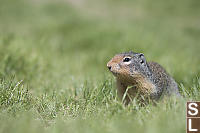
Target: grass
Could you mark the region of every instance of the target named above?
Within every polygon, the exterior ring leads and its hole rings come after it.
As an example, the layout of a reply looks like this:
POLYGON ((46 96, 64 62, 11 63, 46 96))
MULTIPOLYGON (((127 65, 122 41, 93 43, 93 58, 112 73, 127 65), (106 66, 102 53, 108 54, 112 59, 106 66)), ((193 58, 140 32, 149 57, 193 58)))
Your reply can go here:
POLYGON ((52 1, 39 1, 35 0, 24 1, 0 0, 0 108, 0 132, 4 133, 43 132, 57 133, 64 132, 107 132, 166 133, 181 133, 185 132, 185 105, 187 100, 200 100, 200 81, 199 76, 200 72, 199 65, 200 35, 199 18, 200 2, 196 0, 189 1, 185 0, 166 1, 162 0, 126 0, 122 1, 118 0, 105 0, 99 1, 95 0, 73 1, 68 0, 52 1), (183 98, 177 99, 170 99, 159 102, 157 106, 149 105, 142 107, 135 103, 125 107, 116 95, 115 81, 113 76, 107 71, 106 64, 114 54, 131 50, 144 53, 147 60, 152 60, 161 64, 176 80, 180 87, 183 98))

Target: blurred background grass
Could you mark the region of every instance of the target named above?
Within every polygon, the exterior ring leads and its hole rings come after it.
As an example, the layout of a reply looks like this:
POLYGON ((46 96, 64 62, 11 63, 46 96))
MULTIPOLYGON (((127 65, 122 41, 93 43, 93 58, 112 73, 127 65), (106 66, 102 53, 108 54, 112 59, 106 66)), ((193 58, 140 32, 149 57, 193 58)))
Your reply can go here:
POLYGON ((51 0, 16 0, 0 0, 0 68, 1 86, 0 101, 1 105, 0 110, 0 132, 91 132, 167 132, 184 132, 185 128, 185 100, 180 100, 177 105, 172 101, 159 107, 149 106, 142 108, 133 104, 128 107, 124 107, 116 98, 115 92, 114 79, 112 75, 107 71, 106 64, 116 53, 132 50, 136 52, 143 52, 148 60, 152 60, 161 64, 174 77, 181 87, 184 95, 188 98, 199 100, 199 81, 198 77, 200 73, 200 53, 200 0, 194 0, 116 0, 59 0, 55 1, 51 0))

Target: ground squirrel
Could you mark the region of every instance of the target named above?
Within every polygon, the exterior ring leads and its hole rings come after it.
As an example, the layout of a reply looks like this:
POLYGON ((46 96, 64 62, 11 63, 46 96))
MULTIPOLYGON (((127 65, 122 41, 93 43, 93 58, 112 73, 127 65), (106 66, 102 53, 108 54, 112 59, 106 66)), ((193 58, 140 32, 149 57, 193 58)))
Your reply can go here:
POLYGON ((155 62, 147 62, 145 58, 143 53, 136 53, 131 51, 129 52, 123 53, 115 55, 107 64, 108 69, 111 71, 116 78, 117 82, 117 87, 120 98, 124 98, 125 97, 123 97, 126 91, 127 96, 126 94, 125 101, 129 103, 131 99, 129 98, 133 98, 138 93, 145 97, 148 96, 151 100, 156 100, 160 99, 162 95, 175 95, 179 96, 179 89, 177 84, 173 78, 168 74, 162 66, 155 62))

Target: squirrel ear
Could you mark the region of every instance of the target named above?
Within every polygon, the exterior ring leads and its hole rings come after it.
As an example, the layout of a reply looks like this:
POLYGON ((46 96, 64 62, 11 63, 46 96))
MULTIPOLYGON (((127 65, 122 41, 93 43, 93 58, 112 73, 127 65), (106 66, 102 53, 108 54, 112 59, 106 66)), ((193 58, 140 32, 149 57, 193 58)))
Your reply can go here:
POLYGON ((140 62, 141 64, 145 64, 146 62, 145 58, 143 53, 139 53, 140 62))
POLYGON ((143 53, 139 53, 139 57, 144 57, 144 54, 143 53))

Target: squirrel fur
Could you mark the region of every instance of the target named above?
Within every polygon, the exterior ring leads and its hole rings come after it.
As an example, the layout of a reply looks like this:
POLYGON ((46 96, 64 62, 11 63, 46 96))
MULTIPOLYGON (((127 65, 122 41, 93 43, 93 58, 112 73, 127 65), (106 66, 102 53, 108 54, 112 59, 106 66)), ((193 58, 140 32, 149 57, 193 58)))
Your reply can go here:
POLYGON ((125 98, 126 102, 130 102, 131 98, 134 98, 136 95, 138 93, 144 97, 148 97, 153 100, 158 100, 160 99, 162 95, 169 95, 167 96, 173 95, 180 96, 178 86, 174 79, 168 74, 162 66, 155 62, 147 62, 145 58, 143 53, 136 53, 131 51, 129 52, 123 53, 115 55, 107 64, 108 69, 111 71, 116 78, 119 97, 122 99, 126 91, 128 95, 125 98))

